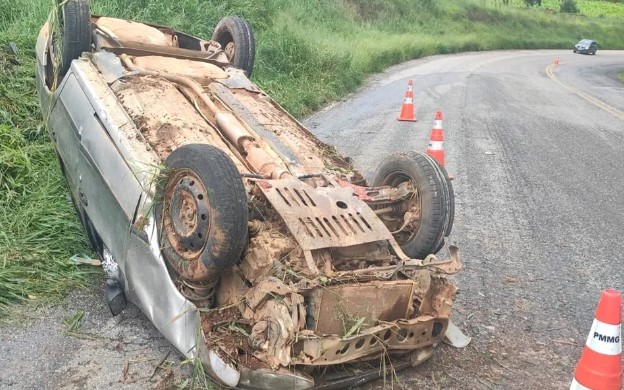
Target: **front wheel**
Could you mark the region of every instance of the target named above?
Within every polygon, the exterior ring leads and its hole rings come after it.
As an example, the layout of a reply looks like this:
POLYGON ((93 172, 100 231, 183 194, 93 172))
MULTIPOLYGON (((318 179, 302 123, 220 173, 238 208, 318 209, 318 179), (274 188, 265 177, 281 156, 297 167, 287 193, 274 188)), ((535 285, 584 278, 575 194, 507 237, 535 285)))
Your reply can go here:
POLYGON ((247 231, 248 213, 246 193, 238 169, 226 153, 210 145, 198 144, 189 144, 178 148, 167 157, 165 164, 167 171, 166 177, 159 183, 155 208, 155 216, 159 226, 162 252, 168 264, 182 280, 187 282, 212 283, 216 281, 221 273, 237 263, 247 242, 247 231))
POLYGON ((220 20, 215 29, 212 35, 212 40, 217 41, 221 46, 231 64, 235 67, 244 70, 248 76, 251 76, 253 70, 255 57, 255 42, 253 32, 250 25, 242 17, 233 17, 229 16, 220 20))
POLYGON ((410 209, 416 211, 415 223, 410 225, 410 228, 393 233, 395 238, 407 256, 413 258, 422 259, 430 254, 437 253, 444 244, 444 237, 450 233, 454 217, 454 195, 451 184, 444 169, 431 157, 422 153, 411 151, 392 154, 384 159, 374 174, 371 182, 373 186, 387 186, 396 187, 405 182, 409 182, 415 190, 415 195, 410 201, 410 209))

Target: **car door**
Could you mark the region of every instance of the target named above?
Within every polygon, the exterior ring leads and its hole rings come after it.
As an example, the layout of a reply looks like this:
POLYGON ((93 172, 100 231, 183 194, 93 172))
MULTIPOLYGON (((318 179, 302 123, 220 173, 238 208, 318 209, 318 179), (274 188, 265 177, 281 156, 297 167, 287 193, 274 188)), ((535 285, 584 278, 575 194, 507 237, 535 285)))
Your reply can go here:
POLYGON ((106 115, 105 111, 96 111, 84 89, 89 86, 89 81, 84 78, 84 74, 75 74, 76 69, 72 66, 72 70, 67 74, 55 94, 57 98, 49 115, 49 131, 56 148, 67 178, 69 188, 80 212, 81 210, 106 247, 117 257, 122 256, 131 225, 136 217, 137 208, 142 196, 142 189, 135 176, 111 139, 103 123, 101 116, 106 115))

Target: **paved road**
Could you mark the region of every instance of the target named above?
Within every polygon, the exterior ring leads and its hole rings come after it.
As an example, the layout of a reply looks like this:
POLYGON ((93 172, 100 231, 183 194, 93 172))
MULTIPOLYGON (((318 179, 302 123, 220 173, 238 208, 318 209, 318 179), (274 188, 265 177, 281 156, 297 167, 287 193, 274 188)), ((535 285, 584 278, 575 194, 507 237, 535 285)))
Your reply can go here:
MULTIPOLYGON (((466 267, 456 279, 461 289, 454 318, 474 339, 472 346, 460 351, 443 346, 425 366, 400 373, 394 380, 408 388, 481 389, 564 388, 569 385, 573 369, 590 326, 599 292, 606 287, 623 287, 621 228, 624 217, 624 183, 621 179, 624 166, 624 85, 616 83, 614 70, 624 63, 624 52, 599 51, 597 56, 582 56, 560 51, 561 66, 552 71, 553 80, 545 69, 554 60, 555 51, 524 52, 494 52, 431 57, 400 65, 376 77, 359 93, 305 121, 320 138, 338 146, 339 150, 352 157, 365 174, 370 175, 378 162, 389 153, 400 150, 425 150, 435 108, 443 108, 448 168, 455 177, 457 216, 451 240, 461 248, 466 267), (414 80, 418 123, 396 122, 408 78, 414 80)), ((61 307, 24 309, 36 319, 25 323, 0 325, 0 388, 90 388, 164 388, 188 374, 188 369, 180 368, 181 359, 135 307, 112 319, 102 298, 103 284, 92 290, 74 293, 61 307), (62 319, 80 311, 85 315, 78 335, 68 335, 62 319), (168 364, 154 370, 166 355, 168 364)), ((369 387, 382 388, 380 382, 369 387)))
POLYGON ((596 56, 577 55, 567 51, 518 51, 477 53, 426 58, 401 65, 375 77, 370 84, 346 100, 304 121, 318 136, 354 158, 356 164, 368 177, 382 158, 396 150, 425 150, 436 107, 443 110, 448 171, 455 176, 456 220, 451 240, 461 248, 466 269, 456 278, 461 290, 455 318, 474 338, 474 344, 461 352, 444 347, 426 366, 400 374, 398 380, 409 388, 566 388, 590 327, 600 291, 606 287, 624 288, 622 229, 624 222, 624 85, 616 80, 617 70, 624 68, 624 51, 599 51, 596 56), (408 79, 414 79, 418 123, 396 121, 408 79), (560 66, 547 68, 557 53, 560 57, 560 66))
POLYGON ((174 384, 182 383, 189 375, 190 365, 182 364, 183 358, 135 306, 131 305, 120 315, 112 317, 104 298, 104 276, 94 281, 92 289, 73 292, 62 304, 51 307, 21 307, 16 322, 0 323, 0 389, 62 389, 67 390, 106 389, 142 390, 147 389, 175 389, 174 384), (82 319, 73 331, 65 322, 82 312, 82 319))

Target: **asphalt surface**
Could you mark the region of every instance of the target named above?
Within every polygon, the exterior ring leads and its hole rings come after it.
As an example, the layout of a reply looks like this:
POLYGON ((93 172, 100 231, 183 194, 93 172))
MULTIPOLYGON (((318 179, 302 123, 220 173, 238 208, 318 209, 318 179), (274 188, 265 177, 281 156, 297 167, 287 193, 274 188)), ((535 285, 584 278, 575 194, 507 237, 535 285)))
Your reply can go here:
MULTIPOLYGON (((459 351, 443 345, 425 365, 396 374, 367 388, 522 389, 568 387, 591 322, 601 289, 612 287, 622 289, 623 280, 621 230, 624 220, 624 180, 624 85, 616 80, 616 71, 624 67, 624 52, 598 51, 597 56, 584 56, 565 51, 525 51, 474 53, 431 57, 407 63, 376 76, 360 91, 304 121, 317 136, 353 158, 357 167, 369 178, 382 157, 399 150, 425 150, 436 108, 443 109, 448 171, 455 176, 456 212, 455 225, 449 241, 460 247, 465 267, 455 279, 460 288, 453 320, 474 339, 470 346, 459 351), (396 122, 408 79, 413 79, 418 122, 396 122), (546 69, 556 54, 560 54, 560 66, 552 70, 552 79, 546 69)), ((190 371, 181 358, 136 308, 131 307, 114 319, 103 301, 103 282, 90 290, 73 293, 61 306, 24 309, 33 319, 0 325, 0 388, 39 389, 169 388, 183 381, 190 371), (71 333, 62 320, 77 313, 85 314, 80 327, 71 333)))
POLYGON ((152 389, 174 389, 176 384, 184 383, 191 370, 190 364, 184 364, 184 357, 165 339, 136 307, 131 305, 120 315, 112 317, 104 298, 104 275, 89 289, 74 291, 62 304, 48 307, 23 307, 12 316, 13 320, 0 323, 0 389, 124 389, 129 390, 152 389), (72 328, 71 321, 81 315, 81 320, 72 328))
POLYGON ((478 53, 431 57, 404 64, 375 77, 370 84, 346 100, 304 121, 317 136, 354 158, 355 164, 368 178, 385 155, 402 150, 425 151, 436 108, 443 109, 447 170, 455 176, 456 218, 450 241, 460 246, 465 269, 455 278, 460 288, 454 318, 473 338, 473 344, 464 350, 440 349, 426 365, 399 374, 397 380, 407 388, 484 389, 568 388, 592 321, 601 289, 624 287, 622 228, 624 221, 624 152, 624 85, 615 78, 624 66, 624 52, 599 51, 594 57, 564 51, 518 51, 478 53), (408 79, 413 79, 418 122, 397 121, 408 79), (546 69, 559 53, 560 67, 551 67, 552 79, 546 69))

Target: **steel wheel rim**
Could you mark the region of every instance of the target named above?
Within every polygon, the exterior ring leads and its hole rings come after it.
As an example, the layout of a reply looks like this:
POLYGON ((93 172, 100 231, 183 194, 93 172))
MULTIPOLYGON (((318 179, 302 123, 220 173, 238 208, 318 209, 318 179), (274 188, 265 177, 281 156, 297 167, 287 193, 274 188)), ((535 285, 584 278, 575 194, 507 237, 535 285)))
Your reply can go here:
POLYGON ((195 172, 187 169, 182 169, 172 173, 168 180, 165 188, 163 218, 165 233, 174 250, 185 260, 194 260, 203 250, 206 244, 210 222, 209 213, 210 207, 207 190, 195 172))
POLYGON ((232 40, 225 45, 224 49, 223 49, 226 55, 230 62, 232 62, 234 61, 235 53, 235 44, 232 40))
POLYGON ((402 246, 408 243, 416 233, 420 227, 420 223, 422 219, 422 200, 418 192, 415 180, 406 171, 398 171, 390 174, 383 180, 383 185, 388 185, 394 188, 405 182, 409 182, 415 190, 415 194, 408 199, 403 201, 404 205, 401 209, 405 212, 401 213, 393 213, 394 217, 400 218, 399 227, 403 225, 402 215, 407 211, 416 210, 416 215, 412 218, 417 221, 403 231, 393 234, 398 244, 402 246))

